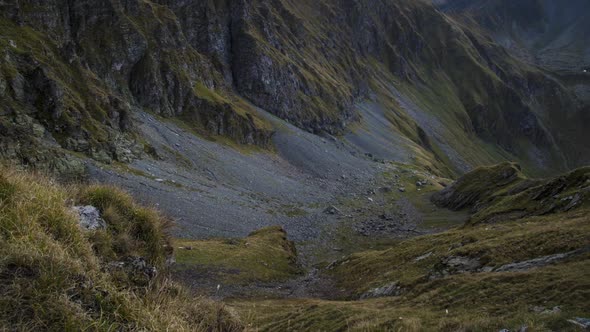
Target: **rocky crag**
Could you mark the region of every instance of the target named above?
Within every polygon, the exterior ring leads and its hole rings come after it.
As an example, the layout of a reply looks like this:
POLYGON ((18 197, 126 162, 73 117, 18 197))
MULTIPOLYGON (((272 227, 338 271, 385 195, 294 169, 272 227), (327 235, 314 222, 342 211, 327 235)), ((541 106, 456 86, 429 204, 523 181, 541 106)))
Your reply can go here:
POLYGON ((490 38, 468 29, 430 4, 416 1, 364 0, 298 1, 181 1, 100 0, 94 1, 25 1, 1 3, 1 56, 0 97, 2 101, 0 128, 2 157, 69 172, 80 169, 77 152, 100 162, 126 161, 149 156, 152 149, 136 131, 136 115, 146 111, 167 119, 180 120, 201 136, 229 138, 240 144, 270 147, 274 129, 256 108, 261 109, 315 134, 342 134, 364 124, 359 106, 368 101, 383 108, 393 136, 400 137, 416 159, 439 173, 456 174, 483 163, 505 159, 520 159, 526 167, 542 173, 583 164, 588 155, 580 143, 589 137, 580 125, 584 119, 584 104, 557 78, 510 55, 490 38), (417 109, 408 109, 408 100, 417 109))

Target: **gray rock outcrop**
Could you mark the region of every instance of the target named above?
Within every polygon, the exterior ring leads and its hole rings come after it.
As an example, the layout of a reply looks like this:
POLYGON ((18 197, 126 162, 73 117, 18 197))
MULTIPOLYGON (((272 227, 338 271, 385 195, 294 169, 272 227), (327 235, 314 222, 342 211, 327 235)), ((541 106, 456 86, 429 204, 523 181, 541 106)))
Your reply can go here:
POLYGON ((91 230, 106 229, 107 225, 105 221, 101 218, 100 211, 96 207, 92 206, 76 206, 72 209, 79 215, 79 223, 81 227, 87 230, 91 230))
POLYGON ((361 295, 360 299, 365 299, 383 297, 394 296, 398 296, 402 293, 402 289, 398 282, 393 282, 377 288, 372 289, 361 295))

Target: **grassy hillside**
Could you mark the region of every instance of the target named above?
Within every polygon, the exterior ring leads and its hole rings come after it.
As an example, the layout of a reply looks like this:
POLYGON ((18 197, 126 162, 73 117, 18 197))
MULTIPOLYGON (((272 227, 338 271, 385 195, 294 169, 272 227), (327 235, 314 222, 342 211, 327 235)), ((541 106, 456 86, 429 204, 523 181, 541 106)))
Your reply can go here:
POLYGON ((519 166, 511 163, 505 163, 490 167, 480 167, 460 178, 456 183, 433 196, 433 201, 438 204, 453 209, 471 208, 473 214, 470 219, 470 223, 491 223, 531 216, 553 214, 561 212, 566 212, 582 207, 587 207, 590 201, 588 190, 590 179, 590 167, 583 167, 558 177, 547 179, 530 179, 523 175, 519 166))
POLYGON ((440 233, 403 240, 385 249, 359 252, 333 262, 322 269, 322 275, 333 281, 332 299, 311 299, 239 301, 233 302, 249 323, 263 330, 349 330, 356 331, 389 330, 412 331, 432 330, 447 331, 491 331, 504 329, 517 330, 525 326, 534 331, 578 331, 578 327, 567 320, 589 316, 590 310, 587 300, 590 288, 587 276, 590 271, 590 208, 587 197, 590 180, 588 169, 579 169, 563 176, 545 180, 526 179, 516 164, 505 164, 477 169, 434 196, 437 201, 452 202, 451 207, 471 209, 471 219, 463 226, 440 233), (484 211, 503 211, 509 202, 513 203, 510 212, 502 213, 492 221, 480 221, 484 211), (576 205, 571 203, 578 196, 576 205))
POLYGON ((179 239, 174 242, 179 249, 175 252, 176 264, 174 268, 175 272, 185 276, 190 283, 215 281, 220 284, 236 284, 245 285, 257 282, 268 282, 285 281, 300 274, 301 270, 297 262, 297 255, 294 244, 287 239, 285 231, 279 227, 269 227, 251 233, 248 237, 241 239, 216 239, 196 241, 195 240, 179 239))
MULTIPOLYGON (((590 63, 587 36, 590 31, 590 24, 584 15, 590 8, 590 4, 583 0, 571 0, 566 3, 556 0, 523 0, 518 2, 503 0, 483 1, 445 0, 435 2, 448 15, 467 31, 476 36, 480 43, 499 45, 522 66, 535 67, 558 85, 558 89, 554 84, 546 85, 527 74, 522 77, 529 81, 529 92, 538 97, 540 108, 532 106, 549 131, 553 131, 553 138, 559 146, 572 168, 588 164, 587 151, 578 156, 569 151, 575 142, 588 140, 585 128, 588 118, 590 76, 586 70, 590 63), (556 102, 562 104, 559 108, 562 112, 552 112, 556 102)), ((492 61, 498 60, 494 55, 492 61)), ((523 164, 523 168, 531 168, 523 164)))
POLYGON ((288 298, 280 286, 293 280, 303 282, 294 247, 282 229, 273 227, 258 231, 243 239, 179 240, 172 243, 165 233, 170 223, 156 211, 138 205, 126 194, 115 188, 96 185, 63 186, 45 177, 4 167, 0 174, 0 282, 0 323, 2 328, 28 330, 128 330, 229 331, 247 328, 258 330, 348 330, 355 331, 400 330, 473 331, 528 328, 535 331, 578 331, 569 320, 589 316, 590 230, 588 191, 590 176, 585 168, 551 179, 527 179, 516 164, 507 163, 475 170, 433 196, 437 203, 471 211, 471 218, 465 225, 443 232, 393 242, 385 248, 358 252, 329 263, 317 265, 321 298, 288 298), (174 272, 181 282, 212 290, 207 294, 218 294, 220 285, 240 290, 246 298, 229 300, 231 307, 189 294, 185 289, 169 279, 169 262, 173 254, 177 261, 174 272), (90 231, 82 228, 72 206, 95 205, 107 226, 90 231), (507 205, 512 208, 492 220, 479 217, 491 211, 503 211, 507 205))
POLYGON ((204 299, 190 297, 183 288, 169 280, 166 261, 172 250, 165 232, 170 223, 155 211, 138 205, 126 194, 115 188, 102 186, 61 186, 52 180, 37 174, 26 173, 2 167, 0 173, 0 285, 0 330, 58 330, 62 331, 85 330, 107 331, 120 330, 187 331, 238 330, 242 328, 235 316, 221 304, 204 299), (97 206, 107 224, 107 228, 91 231, 83 230, 71 206, 80 204, 97 206))

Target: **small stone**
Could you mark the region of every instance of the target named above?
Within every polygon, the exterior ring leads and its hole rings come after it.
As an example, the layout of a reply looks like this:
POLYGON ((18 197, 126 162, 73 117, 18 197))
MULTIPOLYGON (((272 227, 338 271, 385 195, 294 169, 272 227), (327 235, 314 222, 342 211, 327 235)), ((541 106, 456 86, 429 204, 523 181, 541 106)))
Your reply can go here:
POLYGON ((489 273, 487 272, 492 272, 494 268, 490 266, 487 266, 482 268, 481 267, 480 272, 489 273))
POLYGON ((550 315, 559 314, 561 312, 561 308, 558 306, 556 306, 551 309, 547 309, 541 312, 542 315, 550 315))
POLYGON ((43 137, 45 133, 45 129, 42 125, 35 123, 33 123, 32 128, 32 132, 34 136, 39 137, 43 137))
POLYGON ((341 214, 341 211, 337 208, 334 206, 328 206, 324 211, 324 213, 330 214, 332 215, 341 214))
POLYGON ((79 222, 80 226, 87 230, 106 229, 107 225, 105 221, 101 218, 99 210, 96 207, 87 205, 89 206, 76 206, 72 209, 78 214, 79 218, 79 222))
POLYGON ((391 192, 391 187, 382 187, 378 189, 380 190, 379 191, 383 193, 386 193, 391 192))
POLYGON ((112 158, 103 150, 96 150, 92 149, 90 154, 92 158, 98 161, 106 164, 110 164, 112 162, 112 158))
POLYGON ((401 294, 402 290, 398 283, 399 282, 393 282, 380 287, 369 290, 360 297, 362 299, 376 298, 380 297, 397 296, 401 294))
POLYGON ((160 183, 166 181, 164 179, 158 178, 156 179, 155 180, 155 181, 160 183))
POLYGON ((171 266, 175 264, 176 262, 176 260, 174 256, 172 255, 166 258, 166 264, 167 266, 171 266))
POLYGON ((87 151, 90 147, 90 143, 86 140, 84 139, 80 139, 68 138, 66 141, 66 145, 68 148, 78 152, 83 152, 87 151))

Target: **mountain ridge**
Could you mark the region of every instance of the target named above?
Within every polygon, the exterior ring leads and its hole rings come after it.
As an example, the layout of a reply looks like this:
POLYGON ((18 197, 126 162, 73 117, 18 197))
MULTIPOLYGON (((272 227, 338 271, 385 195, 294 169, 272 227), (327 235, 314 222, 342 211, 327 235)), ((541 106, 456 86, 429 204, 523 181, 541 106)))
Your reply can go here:
POLYGON ((577 331, 589 327, 590 222, 590 84, 584 63, 584 1, 576 0, 563 7, 555 0, 84 0, 0 0, 0 253, 0 329, 14 330, 335 331, 577 331))
MULTIPOLYGON (((412 140, 432 164, 458 172, 457 165, 443 161, 447 156, 437 148, 424 143, 424 137, 436 146, 448 141, 456 149, 461 147, 453 141, 476 138, 494 145, 497 153, 523 157, 526 167, 543 172, 566 169, 584 163, 583 147, 571 142, 585 134, 575 126, 581 113, 574 97, 559 81, 532 67, 522 66, 501 48, 485 37, 464 29, 427 3, 407 1, 393 2, 385 0, 374 2, 343 0, 328 2, 257 1, 252 3, 241 1, 198 2, 182 1, 101 1, 96 2, 50 2, 41 7, 35 4, 3 5, 3 26, 8 35, 3 39, 3 112, 8 116, 3 122, 3 137, 10 139, 17 135, 24 144, 3 146, 3 155, 15 160, 31 154, 14 151, 15 147, 32 152, 39 149, 25 142, 37 142, 51 151, 64 149, 79 152, 103 162, 128 161, 142 157, 149 148, 135 135, 133 113, 148 111, 169 118, 179 118, 204 136, 227 137, 239 143, 269 147, 273 130, 251 107, 259 107, 310 132, 341 135, 360 120, 357 104, 375 95, 378 103, 387 107, 394 134, 412 140), (443 133, 442 141, 391 100, 397 97, 382 82, 419 87, 414 93, 414 101, 424 101, 437 118, 448 118, 447 126, 455 131, 455 138, 443 133), (424 93, 434 93, 459 102, 447 105, 425 100, 424 93), (568 109, 572 116, 565 123, 566 130, 550 121, 560 116, 556 109, 568 109), (108 27, 111 31, 109 39, 99 33, 108 27), (32 56, 33 62, 20 60, 32 56)), ((482 163, 483 155, 467 161, 468 169, 482 163)), ((482 142, 480 148, 458 152, 465 156, 479 156, 482 142)))

